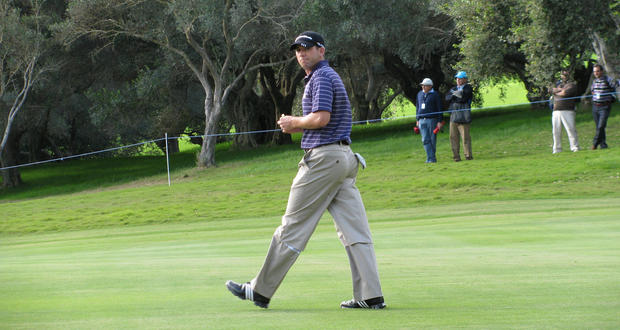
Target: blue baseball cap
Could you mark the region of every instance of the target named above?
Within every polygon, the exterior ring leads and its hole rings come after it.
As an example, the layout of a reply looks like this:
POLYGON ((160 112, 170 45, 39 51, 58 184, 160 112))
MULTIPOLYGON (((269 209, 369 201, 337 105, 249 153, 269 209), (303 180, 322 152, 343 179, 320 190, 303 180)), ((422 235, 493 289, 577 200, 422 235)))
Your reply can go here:
POLYGON ((467 79, 468 77, 465 71, 459 71, 455 76, 455 78, 463 78, 467 79))

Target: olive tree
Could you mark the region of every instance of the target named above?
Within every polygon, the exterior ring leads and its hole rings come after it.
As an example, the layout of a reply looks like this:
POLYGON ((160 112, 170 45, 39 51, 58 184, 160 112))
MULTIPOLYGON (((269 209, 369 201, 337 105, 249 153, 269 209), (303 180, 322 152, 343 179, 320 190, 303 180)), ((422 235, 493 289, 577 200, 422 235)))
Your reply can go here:
POLYGON ((282 44, 287 31, 286 25, 297 16, 304 1, 277 1, 263 0, 243 1, 179 0, 175 1, 117 0, 82 0, 70 2, 68 10, 69 21, 64 28, 68 42, 87 36, 101 38, 112 41, 121 36, 139 39, 156 44, 183 59, 201 85, 204 91, 205 136, 198 158, 198 166, 209 167, 215 165, 215 147, 218 124, 235 87, 242 80, 248 72, 273 64, 260 62, 264 53, 282 44))
POLYGON ((431 77, 438 87, 444 85, 451 68, 441 64, 455 52, 453 45, 456 41, 454 34, 454 25, 450 17, 438 9, 431 0, 394 0, 384 1, 340 0, 327 2, 315 0, 311 9, 317 23, 326 33, 328 49, 333 45, 329 53, 336 53, 337 64, 346 68, 344 72, 350 82, 351 96, 361 115, 359 119, 370 119, 381 115, 382 111, 392 98, 385 98, 385 92, 390 89, 394 91, 391 96, 402 91, 403 95, 413 101, 419 90, 419 82, 426 77, 431 77), (338 19, 342 17, 350 18, 346 20, 338 19))
POLYGON ((557 78, 556 74, 563 68, 578 73, 576 77, 581 86, 585 86, 583 80, 589 77, 589 63, 593 54, 603 61, 608 71, 615 72, 620 52, 618 14, 619 6, 610 0, 588 0, 584 1, 570 0, 509 0, 503 1, 481 0, 477 1, 459 0, 446 1, 445 11, 452 16, 463 39, 458 46, 463 57, 460 64, 476 76, 490 82, 496 82, 511 78, 517 78, 524 82, 530 101, 544 96, 546 88, 557 78))
MULTIPOLYGON (((44 74, 54 67, 45 63, 45 54, 51 46, 51 39, 45 28, 50 23, 49 18, 42 13, 41 8, 44 1, 33 0, 27 2, 20 7, 15 7, 7 1, 0 2, 0 111, 5 114, 1 120, 3 130, 2 139, 0 143, 0 164, 2 168, 14 166, 17 161, 15 143, 17 139, 12 133, 12 129, 18 114, 24 107, 31 91, 44 74)), ((4 187, 13 187, 21 184, 21 177, 17 168, 2 170, 4 187)))

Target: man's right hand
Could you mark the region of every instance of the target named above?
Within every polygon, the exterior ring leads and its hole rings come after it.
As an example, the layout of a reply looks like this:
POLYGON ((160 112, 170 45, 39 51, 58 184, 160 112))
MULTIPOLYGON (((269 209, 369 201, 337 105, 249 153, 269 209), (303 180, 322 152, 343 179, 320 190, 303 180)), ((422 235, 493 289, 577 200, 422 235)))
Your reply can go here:
POLYGON ((281 128, 284 134, 285 133, 290 134, 300 132, 303 130, 300 128, 296 128, 294 125, 295 117, 291 116, 287 116, 283 114, 277 123, 281 128))

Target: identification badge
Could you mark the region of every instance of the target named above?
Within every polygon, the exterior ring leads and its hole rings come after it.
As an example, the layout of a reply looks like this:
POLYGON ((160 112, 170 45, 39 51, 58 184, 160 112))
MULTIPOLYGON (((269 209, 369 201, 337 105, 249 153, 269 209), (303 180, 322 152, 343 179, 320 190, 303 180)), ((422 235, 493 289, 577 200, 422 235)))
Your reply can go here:
POLYGON ((426 104, 424 103, 421 104, 421 109, 425 109, 426 104))

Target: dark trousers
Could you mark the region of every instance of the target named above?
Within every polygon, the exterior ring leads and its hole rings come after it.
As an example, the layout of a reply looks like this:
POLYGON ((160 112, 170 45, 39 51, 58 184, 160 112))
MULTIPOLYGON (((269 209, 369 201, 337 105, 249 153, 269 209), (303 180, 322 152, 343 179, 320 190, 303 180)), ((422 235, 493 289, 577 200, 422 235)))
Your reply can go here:
POLYGON ((611 107, 611 104, 604 105, 600 105, 592 104, 592 110, 593 118, 596 126, 596 130, 595 135, 593 139, 593 146, 596 147, 607 148, 606 139, 606 135, 605 130, 611 107))

